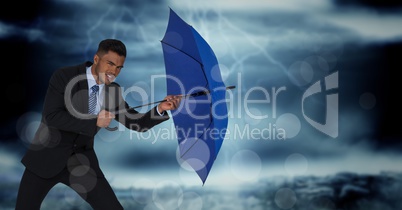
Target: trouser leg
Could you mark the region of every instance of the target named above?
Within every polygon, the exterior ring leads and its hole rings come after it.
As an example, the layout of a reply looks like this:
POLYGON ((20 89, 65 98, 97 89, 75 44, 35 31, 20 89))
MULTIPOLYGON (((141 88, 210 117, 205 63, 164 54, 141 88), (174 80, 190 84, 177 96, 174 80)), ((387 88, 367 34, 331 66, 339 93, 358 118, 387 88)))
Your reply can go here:
POLYGON ((17 197, 16 206, 15 210, 39 210, 42 202, 50 190, 57 182, 52 179, 44 179, 38 176, 26 169, 25 168, 20 184, 17 197))
POLYGON ((68 177, 62 177, 64 178, 60 181, 65 184, 71 188, 75 191, 87 202, 91 205, 94 210, 118 210, 123 209, 114 192, 107 180, 102 176, 98 177, 96 173, 89 167, 85 165, 79 163, 73 166, 69 164, 69 173, 68 177))
POLYGON ((109 209, 118 210, 123 209, 122 205, 120 203, 111 187, 107 181, 104 177, 97 179, 97 183, 93 190, 92 190, 86 194, 86 201, 96 210, 111 210, 109 209))

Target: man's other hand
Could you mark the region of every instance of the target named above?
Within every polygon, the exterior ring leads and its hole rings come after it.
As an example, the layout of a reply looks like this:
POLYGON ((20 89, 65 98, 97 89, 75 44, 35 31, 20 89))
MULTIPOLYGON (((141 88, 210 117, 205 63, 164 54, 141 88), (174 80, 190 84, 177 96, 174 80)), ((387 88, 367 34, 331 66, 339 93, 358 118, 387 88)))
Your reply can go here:
POLYGON ((112 113, 105 110, 101 110, 98 115, 97 120, 97 126, 100 127, 104 127, 102 128, 109 126, 110 122, 115 118, 115 115, 112 113))

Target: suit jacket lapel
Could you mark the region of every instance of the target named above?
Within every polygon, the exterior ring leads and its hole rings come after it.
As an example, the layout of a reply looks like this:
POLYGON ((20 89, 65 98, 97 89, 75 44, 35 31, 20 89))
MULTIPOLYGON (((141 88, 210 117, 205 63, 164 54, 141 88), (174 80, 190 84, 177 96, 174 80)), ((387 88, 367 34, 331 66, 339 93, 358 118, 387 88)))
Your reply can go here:
POLYGON ((81 65, 78 70, 77 74, 78 78, 77 77, 78 81, 76 88, 77 88, 75 93, 73 97, 73 101, 75 101, 76 108, 79 113, 84 114, 88 114, 88 98, 89 100, 88 91, 88 85, 86 73, 86 67, 91 64, 87 64, 85 65, 81 65))
POLYGON ((88 93, 88 84, 86 80, 82 80, 78 83, 78 87, 79 91, 78 94, 79 100, 78 109, 81 113, 88 114, 88 102, 89 98, 88 93))

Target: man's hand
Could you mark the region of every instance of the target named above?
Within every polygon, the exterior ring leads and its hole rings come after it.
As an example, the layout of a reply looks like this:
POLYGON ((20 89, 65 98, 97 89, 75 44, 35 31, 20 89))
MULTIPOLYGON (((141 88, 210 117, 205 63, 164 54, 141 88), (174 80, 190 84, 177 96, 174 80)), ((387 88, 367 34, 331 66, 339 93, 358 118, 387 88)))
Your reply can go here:
POLYGON ((112 113, 105 110, 101 110, 98 115, 97 120, 97 126, 100 127, 105 127, 109 126, 109 125, 111 121, 111 120, 115 118, 115 115, 112 113))
POLYGON ((165 102, 161 102, 158 106, 158 109, 159 113, 163 113, 164 111, 177 109, 178 105, 179 106, 182 96, 180 95, 169 95, 164 98, 165 102))

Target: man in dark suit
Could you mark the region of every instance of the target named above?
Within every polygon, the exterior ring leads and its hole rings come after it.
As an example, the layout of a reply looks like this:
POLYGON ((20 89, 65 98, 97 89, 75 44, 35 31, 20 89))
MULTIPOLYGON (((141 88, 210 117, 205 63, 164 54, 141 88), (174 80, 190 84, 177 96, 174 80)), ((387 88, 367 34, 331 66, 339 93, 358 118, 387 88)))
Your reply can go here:
POLYGON ((129 129, 143 132, 170 118, 165 111, 176 109, 180 101, 180 96, 165 96, 166 101, 161 103, 146 113, 139 113, 130 107, 123 99, 119 85, 113 81, 122 69, 126 56, 126 47, 121 41, 113 39, 107 39, 100 42, 92 63, 88 61, 79 65, 62 68, 54 72, 50 80, 44 103, 41 123, 29 148, 22 159, 22 163, 26 168, 22 177, 17 198, 16 210, 39 209, 43 200, 52 187, 61 182, 74 190, 95 209, 115 210, 123 208, 101 170, 94 149, 94 137, 101 128, 108 127, 112 119, 115 119, 129 129))

